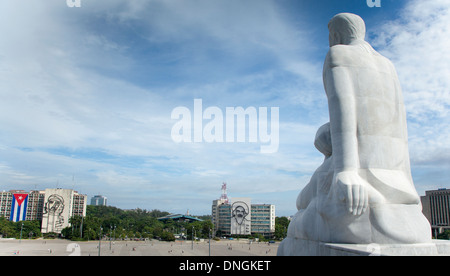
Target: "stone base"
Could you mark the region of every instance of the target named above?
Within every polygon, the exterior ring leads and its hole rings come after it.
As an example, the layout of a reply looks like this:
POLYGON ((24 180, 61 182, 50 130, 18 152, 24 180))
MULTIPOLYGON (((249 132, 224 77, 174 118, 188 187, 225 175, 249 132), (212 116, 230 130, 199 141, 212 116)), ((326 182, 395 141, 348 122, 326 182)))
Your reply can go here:
POLYGON ((450 241, 442 240, 433 240, 429 243, 413 244, 340 244, 326 243, 314 241, 286 238, 280 245, 278 252, 278 256, 450 256, 450 241))

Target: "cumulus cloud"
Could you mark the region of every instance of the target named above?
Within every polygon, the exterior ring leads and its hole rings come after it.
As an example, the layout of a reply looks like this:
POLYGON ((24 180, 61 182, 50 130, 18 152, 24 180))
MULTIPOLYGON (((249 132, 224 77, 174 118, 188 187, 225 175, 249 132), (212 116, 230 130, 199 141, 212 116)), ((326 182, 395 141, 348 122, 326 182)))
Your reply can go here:
MULTIPOLYGON (((227 106, 302 106, 313 109, 314 98, 298 96, 302 79, 310 83, 310 70, 304 71, 292 59, 300 60, 305 68, 316 68, 299 49, 303 39, 299 30, 291 26, 275 1, 154 1, 126 0, 84 1, 82 8, 68 8, 62 0, 34 1, 7 1, 0 2, 0 94, 0 137, 2 160, 0 174, 10 189, 20 185, 26 189, 55 185, 59 180, 60 186, 71 187, 73 178, 84 193, 103 193, 112 200, 131 199, 138 188, 142 193, 141 204, 146 205, 145 197, 164 192, 163 197, 181 201, 184 197, 195 198, 191 191, 210 195, 209 202, 220 188, 221 182, 227 179, 236 183, 236 192, 264 193, 272 190, 275 182, 281 190, 296 189, 303 184, 295 180, 297 175, 307 175, 314 162, 305 153, 300 159, 286 146, 293 146, 300 151, 304 144, 311 146, 315 128, 307 124, 281 123, 282 136, 280 151, 272 156, 261 156, 258 144, 175 144, 170 135, 174 121, 169 117, 172 109, 180 105, 192 108, 193 98, 204 98, 205 106, 216 105, 224 111, 227 106), (296 85, 289 85, 283 80, 296 80, 296 85), (259 188, 253 189, 256 181, 259 188)), ((285 112, 280 119, 290 121, 302 116, 294 112, 285 112)))
MULTIPOLYGON (((314 149, 313 142, 316 129, 328 120, 327 104, 321 81, 322 58, 315 60, 313 44, 304 41, 309 30, 303 30, 299 18, 294 25, 278 2, 270 1, 140 0, 83 1, 83 8, 68 8, 64 0, 22 1, 5 0, 0 3, 0 119, 0 175, 12 189, 16 185, 50 185, 59 181, 71 184, 72 175, 84 193, 104 193, 113 202, 122 202, 132 209, 140 202, 142 208, 154 208, 156 203, 163 207, 170 203, 185 208, 189 201, 199 210, 209 208, 210 201, 219 195, 221 182, 227 181, 235 196, 250 195, 263 198, 275 191, 284 197, 266 203, 285 202, 287 192, 293 203, 298 192, 309 181, 309 175, 321 164, 322 156, 314 149), (204 108, 217 105, 224 113, 226 107, 280 107, 280 146, 277 154, 260 155, 260 144, 244 143, 174 143, 170 135, 173 124, 170 114, 174 107, 185 106, 192 110, 195 97, 203 99, 204 108), (142 192, 136 197, 136 188, 142 192)), ((449 159, 448 141, 449 65, 449 9, 443 0, 431 1, 415 1, 405 9, 398 20, 387 22, 374 31, 372 44, 395 63, 403 86, 410 131, 410 147, 413 165, 429 166, 439 159, 441 166, 449 159)))
MULTIPOLYGON (((448 142, 450 138, 450 86, 450 54, 448 50, 450 46, 450 8, 447 1, 443 0, 435 1, 410 1, 397 20, 387 22, 374 30, 372 43, 383 54, 393 61, 397 69, 403 90, 404 97, 408 118, 408 123, 410 150, 413 170, 430 167, 437 168, 433 179, 447 177, 445 173, 450 162, 450 148, 448 142)), ((428 183, 426 179, 420 178, 420 183, 428 183)))
POLYGON ((444 119, 449 117, 450 96, 448 92, 450 71, 448 64, 450 60, 450 53, 446 50, 450 44, 450 29, 448 22, 450 15, 450 9, 446 1, 414 1, 407 6, 398 20, 383 25, 374 43, 382 48, 381 52, 393 60, 396 66, 405 91, 404 95, 410 118, 416 121, 423 122, 432 119, 444 119))

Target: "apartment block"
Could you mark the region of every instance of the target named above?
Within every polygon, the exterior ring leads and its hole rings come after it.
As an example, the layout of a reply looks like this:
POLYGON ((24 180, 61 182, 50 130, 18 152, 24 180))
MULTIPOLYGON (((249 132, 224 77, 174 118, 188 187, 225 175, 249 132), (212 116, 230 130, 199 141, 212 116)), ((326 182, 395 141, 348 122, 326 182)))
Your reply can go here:
POLYGON ((68 189, 46 189, 42 191, 33 190, 29 192, 22 190, 13 190, 0 192, 0 216, 5 217, 12 221, 35 220, 41 221, 42 228, 41 229, 42 233, 46 233, 50 232, 61 233, 61 230, 69 225, 69 220, 71 216, 86 216, 87 195, 80 194, 76 191, 68 189))

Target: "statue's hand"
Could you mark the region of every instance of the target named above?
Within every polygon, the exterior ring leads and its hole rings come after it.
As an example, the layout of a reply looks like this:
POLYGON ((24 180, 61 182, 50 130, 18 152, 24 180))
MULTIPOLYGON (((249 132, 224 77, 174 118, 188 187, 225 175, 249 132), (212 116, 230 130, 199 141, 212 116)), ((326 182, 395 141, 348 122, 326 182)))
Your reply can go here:
POLYGON ((341 172, 335 173, 333 180, 333 188, 337 194, 339 200, 346 202, 347 207, 349 212, 355 215, 360 215, 365 212, 368 206, 368 183, 363 179, 359 175, 356 171, 343 171, 341 172))

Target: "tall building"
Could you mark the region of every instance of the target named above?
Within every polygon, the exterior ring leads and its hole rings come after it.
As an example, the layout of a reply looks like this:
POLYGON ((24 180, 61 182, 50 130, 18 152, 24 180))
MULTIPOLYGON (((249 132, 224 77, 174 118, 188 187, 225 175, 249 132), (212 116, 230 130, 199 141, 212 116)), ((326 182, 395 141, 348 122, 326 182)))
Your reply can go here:
POLYGON ((425 191, 425 196, 421 196, 422 208, 423 213, 430 223, 434 234, 436 234, 443 229, 450 228, 450 189, 438 189, 438 190, 425 191))
POLYGON ((264 236, 268 236, 275 232, 275 205, 269 204, 255 204, 250 206, 252 211, 251 221, 251 232, 256 234, 260 234, 264 236))
POLYGON ((42 210, 44 202, 44 198, 45 194, 43 191, 34 191, 26 192, 23 190, 12 190, 0 192, 0 216, 9 218, 12 221, 35 220, 42 220, 42 210))
POLYGON ((61 233, 62 229, 70 225, 69 222, 70 217, 75 215, 86 216, 86 211, 87 195, 83 195, 73 190, 65 189, 47 189, 44 191, 34 191, 26 192, 22 190, 18 190, 4 191, 0 193, 0 215, 7 218, 12 221, 35 220, 41 221, 41 232, 46 233, 50 232, 61 233))
POLYGON ((1 192, 0 197, 0 216, 3 217, 7 217, 9 218, 11 213, 11 209, 13 197, 13 193, 18 192, 25 192, 23 191, 14 191, 10 190, 12 191, 5 191, 1 192))
POLYGON ((268 237, 272 236, 275 231, 275 205, 269 204, 251 204, 251 198, 232 198, 226 201, 222 199, 214 200, 212 206, 212 223, 214 224, 215 232, 220 236, 243 235, 249 235, 260 234, 268 237))
MULTIPOLYGON (((212 224, 213 224, 215 229, 224 228, 224 226, 220 227, 220 218, 222 218, 224 214, 220 214, 220 210, 221 211, 219 207, 225 204, 226 203, 225 200, 221 199, 217 199, 219 200, 213 200, 212 207, 212 224)), ((230 214, 232 213, 230 212, 229 212, 230 214)), ((223 213, 223 210, 222 211, 223 213)))
POLYGON ((251 204, 251 198, 231 198, 231 235, 251 235, 251 226, 252 219, 251 221, 252 216, 251 209, 252 211, 251 204))
POLYGON ((61 230, 70 225, 69 222, 70 217, 77 215, 86 216, 86 196, 80 195, 73 190, 65 189, 45 189, 45 196, 41 232, 44 233, 48 233, 52 232, 57 233, 61 233, 61 230))
POLYGON ((97 206, 101 205, 102 206, 106 206, 107 204, 107 198, 101 195, 95 195, 95 196, 91 198, 91 204, 89 205, 93 205, 97 206))
POLYGON ((37 220, 42 221, 42 212, 44 204, 45 195, 45 191, 30 191, 29 194, 28 204, 27 211, 26 219, 29 220, 37 220))

